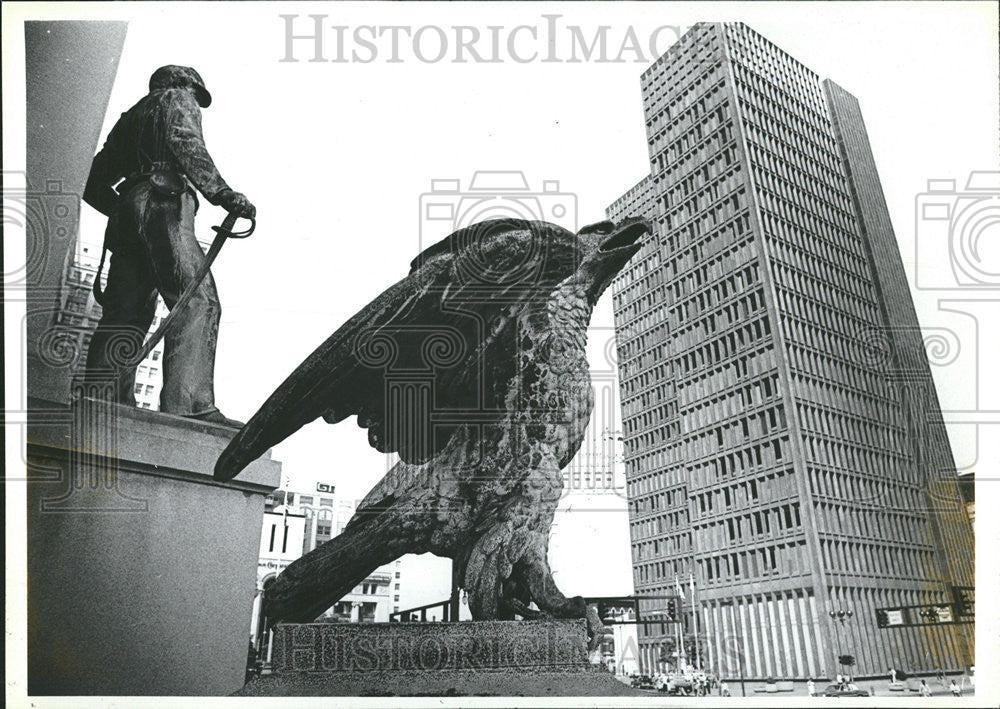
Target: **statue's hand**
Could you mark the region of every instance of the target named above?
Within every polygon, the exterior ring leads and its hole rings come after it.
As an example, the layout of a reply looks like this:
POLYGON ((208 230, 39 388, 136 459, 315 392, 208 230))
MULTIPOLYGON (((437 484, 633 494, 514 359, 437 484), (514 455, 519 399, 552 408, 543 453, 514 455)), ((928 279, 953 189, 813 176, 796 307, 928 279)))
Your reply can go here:
POLYGON ((246 196, 231 189, 225 189, 217 197, 219 205, 223 207, 228 213, 236 213, 237 216, 249 219, 256 217, 256 211, 255 207, 246 196))

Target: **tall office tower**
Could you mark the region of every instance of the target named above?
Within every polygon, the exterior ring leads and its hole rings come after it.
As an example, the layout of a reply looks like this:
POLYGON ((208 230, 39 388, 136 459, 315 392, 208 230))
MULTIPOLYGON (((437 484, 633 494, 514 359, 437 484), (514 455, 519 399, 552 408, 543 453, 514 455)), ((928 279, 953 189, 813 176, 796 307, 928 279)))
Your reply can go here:
MULTIPOLYGON (((962 513, 953 463, 907 283, 856 99, 834 83, 824 80, 743 24, 698 24, 641 76, 651 174, 607 209, 611 219, 640 213, 656 221, 656 235, 617 278, 613 293, 619 356, 636 594, 670 594, 682 583, 685 631, 698 630, 703 664, 729 676, 790 678, 960 668, 973 663, 972 626, 941 623, 916 627, 877 627, 875 609, 939 603, 946 619, 953 585, 973 586, 973 549, 968 519, 962 513), (841 668, 840 655, 853 655, 854 664, 841 668), (694 573, 696 590, 685 582, 694 573)), ((672 648, 673 628, 668 624, 644 627, 640 639, 644 671, 661 669, 672 648)), ((657 609, 651 600, 642 609, 648 619, 657 609)), ((931 622, 914 612, 910 621, 931 622)))

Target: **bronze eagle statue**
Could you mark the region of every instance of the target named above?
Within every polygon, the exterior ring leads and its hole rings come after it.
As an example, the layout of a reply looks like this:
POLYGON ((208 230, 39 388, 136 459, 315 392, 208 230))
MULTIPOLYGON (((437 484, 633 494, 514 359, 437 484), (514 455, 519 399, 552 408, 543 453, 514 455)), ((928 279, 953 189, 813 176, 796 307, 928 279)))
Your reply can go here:
POLYGON ((406 277, 382 293, 334 333, 287 378, 231 441, 216 463, 215 479, 230 480, 254 459, 319 416, 334 424, 354 414, 375 450, 399 455, 399 461, 368 494, 341 534, 290 564, 265 591, 263 610, 269 621, 311 622, 377 568, 405 554, 429 552, 452 559, 456 583, 466 591, 474 619, 529 617, 587 618, 592 650, 603 631, 595 610, 589 611, 582 597, 566 598, 553 581, 547 558, 550 530, 563 486, 562 471, 581 447, 595 401, 585 350, 588 323, 599 296, 640 247, 651 225, 642 219, 595 223, 574 233, 548 222, 498 218, 460 229, 416 256, 406 277))

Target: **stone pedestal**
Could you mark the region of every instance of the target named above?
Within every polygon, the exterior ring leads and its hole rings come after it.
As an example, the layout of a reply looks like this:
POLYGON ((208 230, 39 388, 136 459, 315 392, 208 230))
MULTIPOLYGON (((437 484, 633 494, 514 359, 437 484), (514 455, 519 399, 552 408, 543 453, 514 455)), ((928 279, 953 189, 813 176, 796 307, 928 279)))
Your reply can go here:
POLYGON ((236 431, 219 426, 87 399, 73 407, 34 400, 29 402, 28 463, 28 694, 113 695, 228 695, 243 685, 264 499, 279 483, 281 466, 267 455, 254 463, 237 480, 220 485, 211 477, 215 461, 236 431))
POLYGON ((276 673, 292 671, 302 672, 519 669, 584 670, 589 669, 584 620, 534 620, 431 623, 349 623, 281 624, 274 631, 271 668, 276 673))
POLYGON ((633 696, 638 693, 620 682, 604 669, 589 665, 584 620, 536 620, 532 621, 478 621, 441 623, 283 624, 276 627, 273 640, 272 675, 254 679, 238 692, 238 696, 572 696, 633 696))

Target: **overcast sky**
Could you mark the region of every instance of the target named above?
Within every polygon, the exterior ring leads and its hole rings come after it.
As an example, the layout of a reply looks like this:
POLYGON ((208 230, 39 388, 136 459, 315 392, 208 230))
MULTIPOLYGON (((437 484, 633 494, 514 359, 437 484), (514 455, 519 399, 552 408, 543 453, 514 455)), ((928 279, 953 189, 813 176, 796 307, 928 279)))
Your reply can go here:
MULTIPOLYGON (((519 4, 273 4, 128 3, 82 8, 59 4, 37 10, 13 7, 36 18, 128 19, 128 33, 101 140, 119 115, 144 94, 151 70, 169 62, 198 68, 216 100, 203 114, 206 142, 227 182, 257 203, 258 230, 250 240, 227 244, 214 269, 223 306, 217 369, 217 401, 226 415, 245 420, 304 357, 351 315, 403 275, 419 247, 450 232, 449 223, 421 223, 421 199, 437 178, 467 181, 479 170, 522 170, 533 189, 556 180, 563 195, 540 199, 541 210, 575 201, 577 213, 550 219, 571 227, 602 219, 606 205, 649 172, 638 76, 659 53, 696 20, 742 20, 813 70, 839 83, 860 101, 900 247, 912 281, 916 269, 914 204, 930 178, 953 178, 963 186, 970 170, 997 170, 997 15, 994 3, 709 3, 519 4), (330 60, 343 50, 345 62, 309 62, 315 46, 307 39, 293 43, 294 62, 286 62, 286 22, 279 15, 295 15, 294 32, 312 32, 311 14, 326 14, 324 55, 330 60), (496 63, 456 62, 458 26, 470 26, 481 36, 473 48, 496 63), (590 42, 604 25, 608 62, 586 61, 573 49, 574 29, 590 42), (390 29, 368 46, 369 26, 409 26, 397 32, 399 62, 393 61, 390 29), (443 35, 447 56, 434 61, 443 35), (346 27, 341 44, 333 25, 346 27)), ((334 482, 347 497, 361 497, 386 469, 352 419, 338 426, 314 423, 275 450, 274 457, 307 486, 318 480, 334 482)), ((1000 409, 993 387, 976 378, 975 320, 939 309, 938 300, 957 293, 922 291, 916 301, 924 326, 952 329, 963 346, 956 358, 936 372, 944 409, 1000 409)), ((975 427, 951 427, 959 467, 975 465, 975 427)), ((600 520, 573 533, 580 553, 608 549, 600 520)), ((595 575, 588 565, 554 560, 567 593, 595 575)), ((85 206, 81 238, 100 242, 104 221, 85 206)), ((605 296, 593 322, 605 339, 611 326, 610 298, 605 296)), ((204 205, 197 232, 206 236, 222 212, 204 205)), ((616 526, 614 546, 620 548, 623 537, 616 526)), ((626 576, 629 560, 619 551, 626 576)))

